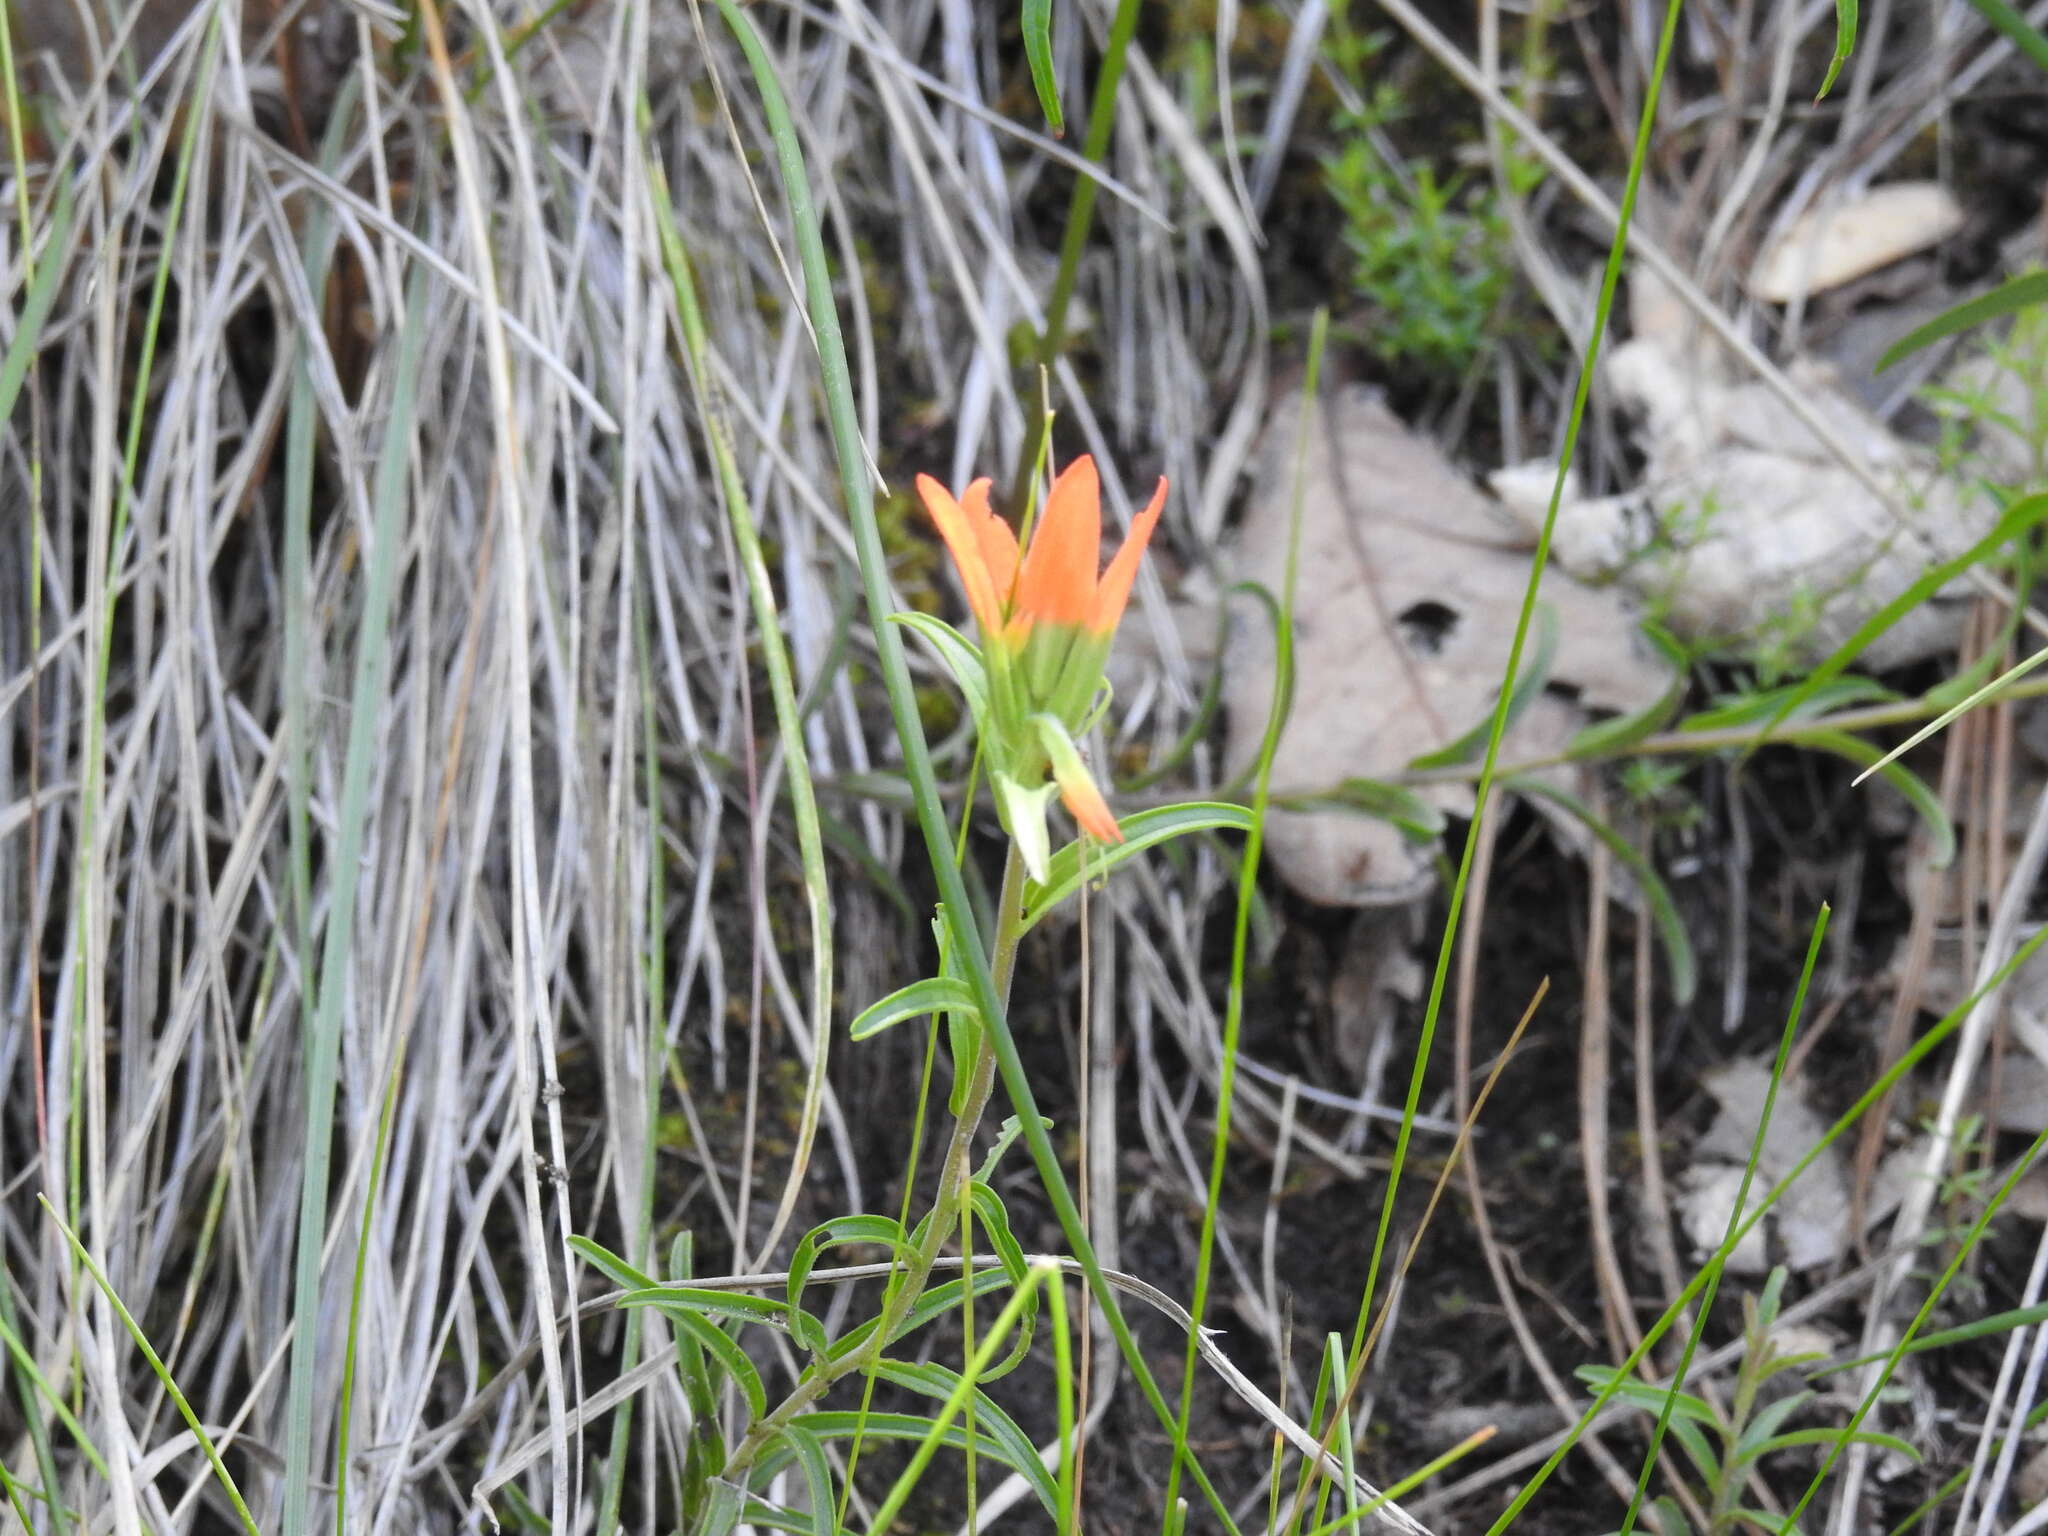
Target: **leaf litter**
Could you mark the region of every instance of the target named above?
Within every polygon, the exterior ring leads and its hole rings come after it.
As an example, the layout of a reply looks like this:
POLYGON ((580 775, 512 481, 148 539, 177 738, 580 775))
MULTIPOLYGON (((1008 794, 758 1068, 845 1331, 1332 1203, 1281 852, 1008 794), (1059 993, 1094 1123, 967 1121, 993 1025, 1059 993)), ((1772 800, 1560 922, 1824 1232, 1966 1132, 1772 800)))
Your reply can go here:
MULTIPOLYGON (((1352 386, 1333 395, 1318 411, 1299 472, 1301 526, 1294 611, 1295 680, 1291 712, 1272 764, 1275 797, 1317 795, 1361 779, 1383 784, 1483 724, 1493 709, 1529 575, 1531 542, 1430 443, 1404 426, 1370 391, 1352 386)), ((1555 615, 1556 651, 1546 688, 1512 721, 1505 750, 1518 758, 1557 752, 1595 712, 1645 709, 1669 689, 1669 673, 1642 637, 1623 595, 1552 571, 1540 594, 1555 615)), ((1427 893, 1436 879, 1434 843, 1410 835, 1391 820, 1341 808, 1275 809, 1265 845, 1282 875, 1302 896, 1327 905, 1375 906, 1407 902, 1427 893)), ((1278 597, 1284 588, 1301 406, 1291 398, 1268 419, 1259 484, 1232 553, 1233 577, 1278 597)), ((1241 773, 1256 757, 1276 687, 1271 618, 1261 604, 1237 600, 1224 685, 1229 770, 1241 773)), ((1468 783, 1431 782, 1413 791, 1428 806, 1448 815, 1470 816, 1474 795, 1468 783)))

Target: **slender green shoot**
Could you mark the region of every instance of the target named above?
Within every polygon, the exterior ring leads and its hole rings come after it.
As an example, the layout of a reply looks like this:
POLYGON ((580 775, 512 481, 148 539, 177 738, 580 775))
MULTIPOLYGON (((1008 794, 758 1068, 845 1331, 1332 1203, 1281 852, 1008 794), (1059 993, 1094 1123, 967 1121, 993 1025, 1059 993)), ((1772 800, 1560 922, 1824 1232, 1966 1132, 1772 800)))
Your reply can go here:
MULTIPOLYGON (((1227 1159, 1243 1017, 1250 924, 1271 790, 1272 764, 1287 717, 1275 702, 1261 741, 1253 786, 1250 826, 1238 868, 1237 900, 1232 939, 1230 981, 1225 1003, 1215 1122, 1190 1308, 1192 1319, 1185 1346, 1180 1396, 1174 1431, 1174 1455, 1162 1504, 1164 1512, 1178 1507, 1182 1469, 1187 1463, 1199 1340, 1206 1313, 1224 1171, 1227 1159)), ((1318 308, 1311 327, 1294 459, 1287 552, 1275 646, 1275 678, 1292 679, 1293 636, 1306 457, 1318 405, 1319 378, 1328 331, 1328 310, 1318 308)))
MULTIPOLYGON (((38 1196, 40 1203, 117 1317, 171 1399, 203 1453, 215 1477, 228 1498, 247 1536, 263 1536, 208 1432, 147 1337, 95 1259, 46 1196, 38 1196)), ((59 1507, 55 1486, 45 1489, 51 1509, 59 1507)))
POLYGON ((815 791, 791 665, 774 589, 710 364, 708 336, 691 267, 661 168, 650 160, 650 199, 664 263, 676 298, 687 365, 734 540, 741 559, 768 676, 796 832, 807 908, 812 932, 811 1013, 812 1059, 789 1176, 760 1253, 763 1260, 770 1256, 791 1219, 815 1141, 826 1083, 832 1028, 833 931, 831 898, 815 791))
POLYGON ((1677 1384, 1685 1379, 1702 1337, 1730 1246, 1735 1229, 1741 1223, 1765 1146, 1772 1114, 1789 1062, 1791 1050, 1831 916, 1831 907, 1823 903, 1816 919, 1792 1003, 1788 1011, 1753 1140, 1730 1212, 1722 1246, 1705 1267, 1706 1284, 1674 1376, 1674 1385, 1665 1395, 1621 1530, 1623 1536, 1633 1530, 1647 1495, 1648 1483, 1670 1428, 1680 1395, 1677 1384))
POLYGON ((1561 450, 1556 480, 1531 560, 1530 575, 1506 661, 1476 788, 1476 807, 1451 890, 1445 923, 1404 1108, 1383 1196, 1375 1241, 1353 1337, 1351 1370, 1358 1368, 1427 1069, 1444 998, 1483 817, 1491 803, 1514 680, 1520 676, 1565 485, 1574 457, 1602 344, 1622 274, 1627 242, 1680 10, 1678 0, 1668 0, 1656 55, 1644 97, 1624 192, 1561 450))

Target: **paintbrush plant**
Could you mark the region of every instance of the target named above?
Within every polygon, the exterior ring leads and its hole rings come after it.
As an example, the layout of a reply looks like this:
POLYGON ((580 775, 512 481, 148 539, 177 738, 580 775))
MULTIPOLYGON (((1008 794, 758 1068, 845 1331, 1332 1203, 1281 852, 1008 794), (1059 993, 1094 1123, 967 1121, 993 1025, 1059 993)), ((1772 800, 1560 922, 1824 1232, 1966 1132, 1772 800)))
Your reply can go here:
POLYGON ((966 697, 980 737, 1000 818, 1034 880, 1045 880, 1049 855, 1046 811, 1056 793, 1083 832, 1102 843, 1122 842, 1121 831, 1076 745, 1107 704, 1103 667, 1167 491, 1163 478, 1117 553, 1098 576, 1101 540, 1100 484, 1093 460, 1086 455, 1073 460, 1054 482, 1044 508, 1022 541, 990 507, 990 480, 976 479, 958 500, 931 476, 918 476, 917 490, 948 548, 979 631, 979 647, 929 617, 918 626, 932 639, 966 697))

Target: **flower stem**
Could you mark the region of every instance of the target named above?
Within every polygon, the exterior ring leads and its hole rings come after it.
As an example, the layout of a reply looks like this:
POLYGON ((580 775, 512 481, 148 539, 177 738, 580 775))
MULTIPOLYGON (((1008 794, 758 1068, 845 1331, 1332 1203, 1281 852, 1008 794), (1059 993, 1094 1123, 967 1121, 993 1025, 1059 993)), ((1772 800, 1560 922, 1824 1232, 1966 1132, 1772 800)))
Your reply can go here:
MULTIPOLYGON (((861 1347, 839 1358, 818 1360, 779 1405, 754 1423, 734 1451, 722 1473, 724 1480, 743 1484, 748 1471, 788 1424, 823 1398, 837 1382, 874 1368, 928 1283, 946 1241, 957 1226, 970 1181, 973 1143, 994 1087, 996 1063, 983 1032, 972 1063, 956 1063, 956 1070, 969 1073, 968 1091, 948 1141, 931 1212, 922 1225, 924 1236, 889 1286, 877 1327, 861 1347)), ((1007 1006, 1018 946, 1025 930, 1023 903, 1024 863, 1014 842, 1006 858, 991 952, 991 972, 999 1000, 1007 1006)))

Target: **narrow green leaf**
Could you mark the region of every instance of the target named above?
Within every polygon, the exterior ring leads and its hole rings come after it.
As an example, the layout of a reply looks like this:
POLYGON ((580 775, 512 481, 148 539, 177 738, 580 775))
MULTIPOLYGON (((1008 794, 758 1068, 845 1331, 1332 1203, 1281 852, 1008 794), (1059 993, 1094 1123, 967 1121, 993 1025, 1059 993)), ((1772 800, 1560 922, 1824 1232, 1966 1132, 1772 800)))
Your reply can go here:
POLYGON ((1724 1473, 1713 1447, 1700 1424, 1690 1419, 1674 1416, 1668 1423, 1667 1429, 1671 1438, 1677 1441, 1704 1480, 1717 1483, 1724 1473))
POLYGON ((2015 665, 1953 705, 1882 755, 1875 764, 1858 776, 1857 782, 1895 761, 1924 741, 1939 733, 1956 719, 1987 702, 2048 660, 2048 646, 2021 657, 2015 665))
MULTIPOLYGON (((745 1501, 744 1518, 750 1525, 793 1533, 793 1536, 812 1536, 814 1528, 811 1518, 769 1503, 761 1496, 751 1496, 745 1501)), ((795 1459, 786 1453, 777 1463, 777 1471, 784 1470, 795 1459)))
MULTIPOLYGON (((214 1443, 169 1370, 101 1268, 69 1226, 65 1224, 46 1196, 38 1196, 45 1210, 115 1314, 188 1427, 248 1536, 263 1536, 214 1443)), ((54 1505, 60 1490, 47 1489, 45 1498, 54 1505)))
POLYGON ((567 1240, 569 1247, 583 1257, 622 1290, 634 1291, 659 1287, 659 1281, 639 1270, 591 1239, 581 1235, 572 1235, 567 1240))
POLYGON ((923 639, 962 692, 978 730, 986 737, 992 729, 993 721, 983 662, 980 651, 954 627, 936 616, 912 611, 901 611, 891 615, 890 621, 908 629, 923 639))
POLYGON ((1274 805, 1290 811, 1333 810, 1353 812, 1390 823, 1417 842, 1435 841, 1449 824, 1444 813, 1414 791, 1403 786, 1360 777, 1347 779, 1330 791, 1311 795, 1274 797, 1274 805))
MULTIPOLYGON (((985 1155, 974 1177, 979 1183, 992 1183, 995 1169, 1003 1156, 1023 1132, 1020 1118, 1012 1114, 1003 1120, 995 1140, 985 1155)), ((1047 1117, 1039 1116, 1041 1128, 1050 1131, 1056 1123, 1047 1117)))
POLYGON ((1781 701, 1762 734, 1767 738, 1786 719, 1807 710, 1827 691, 1830 709, 1843 707, 1842 696, 1831 691, 1835 680, 1870 644, 1947 585, 2038 525, 2048 514, 2048 493, 2021 498, 2009 505, 1992 530, 1956 558, 1934 566, 1860 625, 1851 637, 1798 684, 1782 691, 1781 701))
POLYGON ((1597 1391, 1612 1389, 1612 1394, 1654 1413, 1663 1412, 1669 1399, 1674 1420, 1688 1420, 1715 1427, 1719 1421, 1711 1406, 1698 1396, 1656 1385, 1633 1375, 1624 1375, 1608 1365, 1581 1365, 1573 1372, 1576 1377, 1597 1391))
POLYGON ((1678 642, 1658 626, 1646 623, 1641 627, 1643 635, 1672 668, 1672 682, 1661 697, 1642 710, 1595 722, 1578 731, 1566 747, 1566 755, 1573 758, 1600 757, 1616 754, 1668 725, 1683 703, 1690 681, 1686 651, 1678 642))
POLYGON ((894 1260, 905 1242, 902 1226, 896 1219, 875 1215, 850 1215, 831 1219, 812 1228, 798 1243, 784 1288, 792 1317, 802 1315, 801 1297, 819 1252, 826 1247, 854 1244, 870 1244, 886 1247, 894 1260))
POLYGON ((672 1326, 686 1333, 719 1363, 725 1372, 740 1388, 746 1399, 751 1419, 758 1420, 767 1412, 765 1389, 753 1364, 735 1339, 694 1310, 663 1308, 672 1326))
POLYGON ((979 1016, 974 994, 960 979, 942 976, 922 979, 884 997, 863 1010, 850 1024, 849 1033, 853 1040, 864 1040, 906 1020, 938 1012, 963 1012, 979 1016))
MULTIPOLYGON (((309 1526, 314 1406, 323 1351, 331 1348, 320 1332, 322 1263, 327 1225, 344 1015, 373 786, 382 760, 380 709, 388 694, 393 608, 408 541, 417 396, 428 329, 425 269, 414 268, 398 318, 399 350, 375 462, 364 590, 359 625, 342 781, 329 867, 333 873, 317 977, 310 978, 303 1021, 303 1110, 298 1223, 292 1292, 293 1331, 286 1388, 285 1473, 282 1528, 287 1536, 302 1536, 309 1526)), ((331 1473, 345 1491, 349 1468, 344 1463, 331 1473)))
POLYGON ((1697 987, 1697 968, 1692 946, 1668 889, 1648 859, 1636 847, 1574 795, 1532 776, 1511 776, 1503 785, 1518 793, 1547 799, 1571 812, 1632 872, 1647 902, 1669 965, 1673 994, 1681 1004, 1691 1001, 1697 987))
POLYGON ((2043 73, 2048 73, 2048 39, 2030 23, 2022 13, 2005 0, 1969 0, 1973 6, 1993 28, 2002 34, 2043 73))
MULTIPOLYGON (((15 332, 0 366, 0 421, 12 420, 13 405, 40 344, 42 333, 66 272, 72 268, 67 249, 75 210, 74 182, 69 174, 60 174, 48 237, 36 262, 33 282, 18 313, 15 332)), ((18 186, 16 196, 25 195, 18 186)))
POLYGON ((1798 684, 1723 697, 1710 707, 1688 715, 1676 726, 1681 732, 1731 731, 1769 719, 1774 727, 1785 719, 1805 719, 1866 703, 1895 701, 1901 695, 1870 678, 1860 676, 1826 680, 1811 691, 1798 684))
MULTIPOLYGON (((1249 831, 1252 821, 1250 812, 1241 806, 1218 802, 1192 802, 1135 813, 1121 820, 1124 842, 1110 846, 1088 844, 1086 878, 1099 879, 1124 861, 1152 847, 1188 833, 1220 830, 1249 831)), ((1080 889, 1084 877, 1082 865, 1083 846, 1079 841, 1066 845, 1050 858, 1046 882, 1027 882, 1024 898, 1026 931, 1044 917, 1046 913, 1080 889)))
POLYGON ((1816 104, 1824 100, 1855 47, 1858 29, 1858 0, 1836 0, 1837 34, 1835 50, 1828 69, 1814 99, 1816 104))
MULTIPOLYGON (((1826 1428, 1814 1428, 1789 1432, 1776 1437, 1762 1449, 1763 1455, 1781 1449, 1813 1445, 1835 1445, 1844 1439, 1840 1431, 1826 1428)), ((1922 1453, 1910 1444, 1896 1437, 1874 1430, 1858 1429, 1846 1436, 1847 1442, 1865 1444, 1903 1455, 1917 1464, 1924 1459, 1922 1453)))
POLYGON ((805 1425, 794 1423, 781 1427, 781 1439, 791 1447, 806 1482, 809 1524, 796 1528, 810 1531, 810 1536, 837 1536, 837 1521, 835 1517, 838 1502, 829 1466, 821 1440, 815 1432, 805 1425))
POLYGON ((1740 1468, 1766 1452, 1770 1444, 1790 1417, 1813 1400, 1815 1394, 1808 1390, 1791 1393, 1758 1409, 1743 1429, 1730 1455, 1731 1466, 1740 1468))
MULTIPOLYGON (((1023 1475, 1050 1514, 1058 1515, 1057 1487, 1037 1456, 1035 1447, 1009 1414, 977 1387, 970 1394, 975 1424, 1003 1448, 1002 1461, 1023 1475)), ((883 1379, 944 1402, 961 1387, 962 1377, 950 1368, 934 1362, 915 1363, 884 1359, 876 1370, 883 1379)))
POLYGON ((1051 0, 1024 0, 1022 8, 1022 28, 1024 44, 1036 94, 1054 137, 1064 137, 1064 122, 1055 75, 1050 34, 1052 15, 1051 0))
POLYGON ((1886 755, 1866 740, 1848 733, 1830 730, 1801 733, 1801 744, 1846 758, 1868 771, 1875 771, 1903 795, 1925 823, 1931 839, 1930 867, 1944 869, 1953 861, 1956 849, 1955 831, 1937 796, 1922 779, 1898 762, 1886 760, 1886 755))
MULTIPOLYGON (((1957 1327, 1917 1336, 1902 1353, 1913 1353, 1942 1348, 2048 1321, 2048 1303, 2031 1307, 2000 1312, 1957 1327)), ((1809 1371, 1809 1375, 1831 1374, 1850 1370, 1890 1357, 1890 1350, 1839 1361, 1833 1361, 1809 1371)))
MULTIPOLYGON (((977 1220, 988 1237, 1005 1272, 1016 1285, 1024 1285, 1028 1277, 1028 1261, 1010 1226, 1005 1206, 997 1193, 986 1183, 976 1180, 969 1185, 970 1204, 977 1220)), ((1033 1288, 1018 1321, 1015 1339, 1009 1355, 981 1373, 980 1381, 992 1381, 1009 1373, 1027 1357, 1033 1337, 1039 1305, 1037 1290, 1033 1288)))
MULTIPOLYGON (((1533 655, 1513 688, 1502 730, 1509 729, 1540 693, 1549 680, 1560 635, 1560 623, 1554 606, 1539 601, 1534 607, 1535 627, 1533 655)), ((1494 724, 1491 711, 1486 718, 1443 747, 1410 761, 1408 768, 1416 771, 1459 766, 1480 756, 1487 746, 1494 724)))
POLYGON ((698 1287, 664 1285, 627 1293, 619 1301, 620 1306, 651 1306, 672 1317, 685 1314, 704 1315, 747 1323, 787 1329, 790 1325, 786 1303, 735 1291, 731 1292, 698 1287))
POLYGON ((1875 368, 1880 374, 1905 358, 1949 336, 2008 315, 2048 299, 2048 272, 2031 272, 2009 279, 1988 293, 1964 301, 1907 333, 1883 353, 1875 368))
MULTIPOLYGON (((921 1441, 931 1434, 932 1420, 911 1414, 833 1410, 799 1415, 793 1422, 823 1441, 859 1437, 888 1440, 921 1441)), ((1012 1447, 977 1429, 970 1441, 963 1425, 956 1423, 947 1426, 941 1437, 941 1444, 950 1449, 966 1450, 971 1443, 975 1455, 1021 1471, 1011 1460, 1012 1447)), ((788 1464, 772 1454, 764 1458, 753 1479, 762 1484, 788 1464)), ((1035 1454, 1029 1459, 1036 1464, 1035 1454)))
POLYGON ((739 1523, 746 1501, 744 1488, 722 1478, 714 1478, 709 1483, 707 1504, 698 1530, 702 1536, 729 1536, 739 1523))

